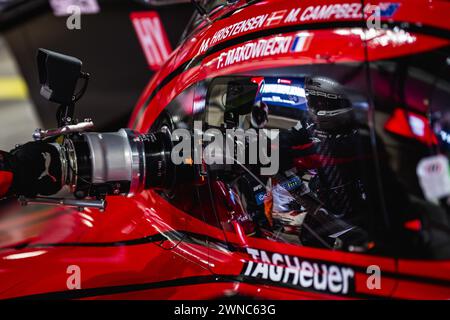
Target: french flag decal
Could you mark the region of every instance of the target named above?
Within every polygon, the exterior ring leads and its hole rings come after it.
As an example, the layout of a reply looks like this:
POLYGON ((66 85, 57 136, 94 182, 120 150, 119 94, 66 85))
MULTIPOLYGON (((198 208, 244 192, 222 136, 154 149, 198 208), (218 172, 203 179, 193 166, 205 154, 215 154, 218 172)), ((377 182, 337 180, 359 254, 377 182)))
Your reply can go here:
POLYGON ((381 3, 379 4, 380 10, 380 16, 385 18, 389 18, 393 16, 396 12, 400 6, 400 3, 381 3))
POLYGON ((165 62, 172 50, 165 31, 158 14, 154 11, 149 11, 147 12, 135 12, 131 13, 130 17, 140 43, 149 66, 153 70, 157 70, 165 62))
POLYGON ((308 33, 300 33, 295 36, 294 40, 290 49, 291 52, 303 52, 308 50, 310 46, 312 39, 312 35, 308 33))

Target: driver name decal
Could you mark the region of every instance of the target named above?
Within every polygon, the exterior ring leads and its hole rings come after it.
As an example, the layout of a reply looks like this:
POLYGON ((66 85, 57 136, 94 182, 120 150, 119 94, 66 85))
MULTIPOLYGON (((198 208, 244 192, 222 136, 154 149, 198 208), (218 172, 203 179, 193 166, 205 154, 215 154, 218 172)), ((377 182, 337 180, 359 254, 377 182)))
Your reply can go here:
POLYGON ((253 41, 228 50, 219 55, 217 63, 217 69, 235 64, 237 63, 255 59, 283 54, 289 52, 293 38, 292 36, 288 36, 284 37, 280 36, 276 36, 268 39, 261 39, 257 41, 253 41))
POLYGON ((301 289, 307 289, 335 294, 339 294, 346 295, 354 291, 354 281, 355 273, 352 268, 336 264, 305 260, 298 257, 251 248, 247 248, 247 252, 253 259, 262 262, 257 262, 251 261, 247 262, 242 271, 242 274, 247 277, 261 279, 270 281, 301 289))
POLYGON ((373 14, 375 9, 379 9, 378 14, 380 18, 390 18, 394 16, 400 6, 399 3, 384 2, 374 5, 369 3, 363 6, 360 2, 343 3, 319 5, 314 5, 280 10, 258 15, 244 20, 241 20, 223 27, 217 31, 210 37, 204 39, 200 45, 197 55, 205 53, 209 48, 226 39, 251 31, 258 31, 267 28, 300 23, 312 23, 322 21, 331 20, 360 19, 364 17, 368 17, 373 14))

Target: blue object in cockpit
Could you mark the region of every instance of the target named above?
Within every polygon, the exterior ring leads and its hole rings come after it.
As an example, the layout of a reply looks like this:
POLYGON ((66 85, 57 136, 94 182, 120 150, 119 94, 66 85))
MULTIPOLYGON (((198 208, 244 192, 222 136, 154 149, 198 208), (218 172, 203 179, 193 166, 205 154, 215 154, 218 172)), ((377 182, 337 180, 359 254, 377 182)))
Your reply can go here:
POLYGON ((263 84, 260 89, 257 99, 271 106, 289 107, 307 111, 307 104, 304 87, 304 78, 288 78, 266 77, 263 84))

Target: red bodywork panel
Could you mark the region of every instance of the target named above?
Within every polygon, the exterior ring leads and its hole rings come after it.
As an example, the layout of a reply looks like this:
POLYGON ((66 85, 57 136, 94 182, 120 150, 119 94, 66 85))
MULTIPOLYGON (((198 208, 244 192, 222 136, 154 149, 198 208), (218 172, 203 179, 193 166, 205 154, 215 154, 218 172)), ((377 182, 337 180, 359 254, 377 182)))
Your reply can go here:
POLYGON ((0 197, 4 196, 7 193, 11 186, 13 179, 13 174, 10 172, 4 171, 0 171, 0 182, 1 180, 0 187, 0 197))
MULTIPOLYGON (((0 257, 0 298, 30 297, 39 298, 124 299, 210 299, 235 295, 271 299, 331 299, 384 297, 430 299, 450 299, 450 261, 435 262, 398 259, 364 254, 340 252, 298 246, 249 237, 243 241, 237 232, 212 226, 177 209, 153 191, 146 191, 132 198, 108 197, 108 209, 103 213, 93 210, 77 211, 60 208, 46 219, 46 228, 32 237, 21 236, 13 241, 3 241, 0 257), (296 281, 304 285, 289 286, 298 262, 301 268, 321 268, 321 275, 328 279, 324 290, 313 290, 306 277, 296 281), (342 282, 344 294, 336 294, 329 278, 336 266, 353 274, 351 283, 342 282), (378 265, 382 271, 382 284, 380 289, 372 290, 367 287, 368 276, 367 266, 378 265), (281 272, 288 281, 264 281, 251 275, 254 264, 260 266, 262 272, 281 272), (81 274, 81 289, 69 290, 67 268, 72 265, 80 266, 81 274), (250 253, 256 251, 272 257, 262 264, 250 253), (275 259, 279 259, 280 264, 274 264, 275 259)), ((362 22, 360 1, 287 1, 265 0, 235 11, 242 2, 213 15, 213 23, 197 30, 174 51, 143 92, 128 125, 141 132, 146 132, 160 113, 174 97, 199 80, 227 74, 249 72, 257 69, 298 65, 370 61, 396 57, 448 45, 449 41, 429 34, 411 33, 414 39, 400 40, 386 30, 371 34, 356 26, 362 22), (279 37, 292 41, 299 32, 305 32, 309 38, 298 52, 288 51, 228 64, 223 60, 225 52, 251 42, 279 37), (306 7, 332 3, 354 5, 348 16, 337 13, 327 20, 315 20, 305 14, 300 21, 306 7), (260 15, 268 15, 264 21, 254 20, 250 29, 213 40, 214 34, 223 28, 260 15), (287 21, 288 14, 297 8, 302 8, 297 17, 287 21), (220 18, 225 11, 234 12, 225 18, 220 18)), ((445 1, 399 1, 392 1, 400 6, 393 15, 382 22, 418 24, 432 28, 450 31, 450 3, 445 1)), ((39 222, 27 221, 13 226, 19 230, 39 222)))

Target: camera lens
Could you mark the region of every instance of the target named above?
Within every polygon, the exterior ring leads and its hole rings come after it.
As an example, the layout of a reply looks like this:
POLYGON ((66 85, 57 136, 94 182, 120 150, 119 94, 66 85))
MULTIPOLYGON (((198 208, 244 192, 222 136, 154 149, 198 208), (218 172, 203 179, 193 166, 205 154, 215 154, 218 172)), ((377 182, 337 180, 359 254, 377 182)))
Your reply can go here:
POLYGON ((85 133, 66 140, 64 146, 67 165, 66 184, 70 186, 75 195, 80 198, 87 196, 98 197, 114 194, 132 195, 140 192, 144 189, 154 188, 159 189, 167 189, 172 186, 175 178, 175 169, 170 157, 172 143, 169 130, 163 130, 147 134, 140 134, 129 129, 122 129, 117 132, 101 133, 85 133))
POLYGON ((171 160, 172 143, 169 131, 164 129, 160 131, 140 136, 143 143, 144 143, 146 171, 145 188, 168 189, 171 187, 175 178, 175 168, 171 160))

